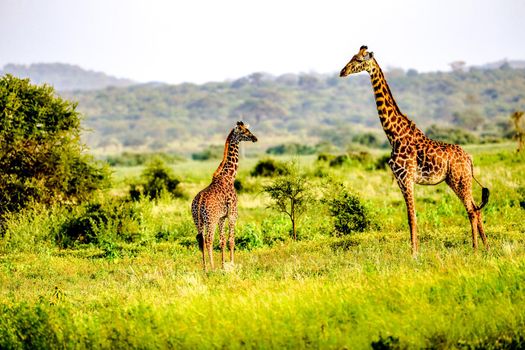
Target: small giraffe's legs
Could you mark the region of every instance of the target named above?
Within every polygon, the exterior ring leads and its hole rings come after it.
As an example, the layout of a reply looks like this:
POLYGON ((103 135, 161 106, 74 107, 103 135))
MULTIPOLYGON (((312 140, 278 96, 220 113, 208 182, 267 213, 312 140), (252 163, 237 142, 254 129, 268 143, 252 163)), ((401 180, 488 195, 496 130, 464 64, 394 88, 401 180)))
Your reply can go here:
POLYGON ((232 266, 234 263, 234 259, 235 239, 235 227, 237 216, 235 215, 230 215, 229 220, 228 218, 229 234, 229 243, 230 255, 230 259, 232 266))
POLYGON ((206 273, 207 271, 206 260, 205 256, 206 248, 206 243, 204 237, 204 233, 201 227, 196 237, 198 242, 199 248, 201 250, 202 254, 203 268, 206 273))
POLYGON ((205 237, 205 245, 204 245, 207 250, 210 262, 210 266, 212 270, 214 269, 213 252, 213 245, 214 237, 215 225, 213 224, 209 224, 209 222, 206 226, 206 233, 207 233, 205 237))
POLYGON ((226 217, 224 217, 219 219, 219 224, 218 222, 220 237, 221 257, 221 265, 224 270, 225 256, 225 246, 226 242, 224 228, 226 217))

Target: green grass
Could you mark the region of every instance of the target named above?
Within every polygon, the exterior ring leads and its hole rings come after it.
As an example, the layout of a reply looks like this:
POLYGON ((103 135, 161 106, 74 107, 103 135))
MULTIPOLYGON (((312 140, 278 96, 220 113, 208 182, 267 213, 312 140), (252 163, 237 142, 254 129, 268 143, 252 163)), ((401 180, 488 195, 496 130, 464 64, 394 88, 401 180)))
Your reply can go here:
MULTIPOLYGON (((357 166, 328 170, 331 177, 342 181, 366 201, 380 225, 380 229, 341 238, 333 237, 330 219, 321 204, 315 204, 299 224, 301 242, 292 242, 287 236, 288 222, 267 208, 268 197, 255 191, 239 195, 239 236, 249 228, 262 236, 281 235, 284 239, 250 251, 241 249, 236 252, 236 267, 227 271, 217 270, 206 274, 201 271, 200 254, 195 244, 189 204, 194 194, 205 185, 217 164, 213 161, 177 163, 174 167, 188 195, 187 199, 163 198, 155 203, 143 202, 136 205, 143 218, 137 222, 141 238, 132 242, 115 241, 119 254, 107 254, 109 247, 92 244, 60 250, 49 237, 65 213, 40 208, 13 221, 8 235, 0 240, 0 349, 37 348, 320 348, 348 349, 387 348, 525 348, 525 211, 519 204, 525 200, 517 189, 524 187, 525 161, 514 155, 507 145, 494 149, 482 145, 468 149, 474 155, 476 177, 491 189, 491 198, 483 213, 491 250, 472 251, 469 223, 461 203, 446 185, 415 187, 421 252, 416 260, 411 257, 405 206, 400 192, 388 171, 369 171, 357 166), (163 239, 154 239, 157 231, 168 232, 163 239)), ((267 180, 249 178, 248 174, 257 160, 242 159, 239 176, 256 187, 267 180)), ((127 177, 140 174, 140 169, 116 169, 116 192, 123 191, 127 177)), ((314 173, 313 157, 299 159, 305 169, 314 173)), ((320 189, 325 179, 311 177, 320 189)), ((478 200, 481 191, 474 187, 478 200)), ((220 253, 214 256, 218 265, 220 253)))

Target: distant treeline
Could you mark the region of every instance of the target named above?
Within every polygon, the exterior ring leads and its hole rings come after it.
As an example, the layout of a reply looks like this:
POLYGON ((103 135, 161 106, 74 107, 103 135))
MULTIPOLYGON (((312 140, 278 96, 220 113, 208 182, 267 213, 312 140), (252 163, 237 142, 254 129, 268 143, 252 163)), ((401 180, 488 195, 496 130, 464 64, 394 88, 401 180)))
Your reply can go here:
MULTIPOLYGON (((186 83, 177 85, 148 84, 92 91, 63 92, 64 97, 80 102, 78 109, 85 115, 84 126, 93 131, 86 134, 85 139, 91 148, 157 150, 178 152, 183 144, 183 154, 201 150, 213 136, 226 135, 234 121, 241 118, 266 140, 292 137, 304 145, 325 141, 343 148, 354 140, 356 136, 365 132, 377 133, 380 142, 384 141, 377 115, 369 78, 365 74, 342 79, 336 75, 300 74, 287 74, 276 77, 260 73, 255 73, 234 81, 209 83, 200 85, 186 83)), ((510 118, 512 111, 525 109, 525 69, 515 69, 505 64, 500 69, 471 68, 467 71, 439 72, 421 74, 412 69, 407 71, 392 69, 387 72, 387 79, 396 100, 403 112, 425 131, 434 124, 434 133, 450 127, 468 132, 467 143, 508 137, 512 129, 510 118)))

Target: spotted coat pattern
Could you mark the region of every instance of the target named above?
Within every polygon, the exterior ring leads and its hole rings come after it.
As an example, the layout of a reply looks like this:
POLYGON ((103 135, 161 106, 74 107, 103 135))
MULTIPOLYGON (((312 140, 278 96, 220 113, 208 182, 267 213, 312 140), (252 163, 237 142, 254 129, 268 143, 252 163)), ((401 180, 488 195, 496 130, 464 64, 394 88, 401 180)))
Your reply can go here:
POLYGON ((230 259, 232 265, 234 262, 235 230, 235 226, 238 215, 237 208, 237 195, 234 186, 234 182, 237 172, 239 157, 239 143, 242 141, 249 141, 256 142, 257 139, 242 122, 237 122, 237 125, 232 129, 227 138, 225 143, 223 159, 219 166, 213 175, 211 184, 196 195, 192 202, 192 216, 198 232, 196 237, 202 254, 203 268, 207 271, 206 257, 205 256, 207 251, 211 268, 214 269, 213 256, 213 243, 215 230, 218 224, 220 236, 220 243, 222 259, 222 268, 224 268, 225 260, 225 247, 226 243, 225 234, 225 222, 228 218, 230 259))
POLYGON ((375 97, 379 118, 392 149, 389 165, 403 194, 407 206, 408 220, 411 236, 412 252, 415 256, 418 251, 417 229, 414 202, 414 184, 433 185, 445 181, 464 204, 471 224, 473 246, 475 250, 478 245, 477 236, 480 235, 485 246, 489 247, 482 223, 481 210, 488 200, 489 192, 487 188, 482 188, 482 203, 477 207, 474 201, 471 188, 473 176, 473 164, 471 156, 459 146, 430 139, 409 119, 401 112, 394 99, 382 71, 374 57, 372 52, 367 52, 367 46, 362 46, 359 51, 340 72, 341 77, 364 71, 369 73, 375 97))

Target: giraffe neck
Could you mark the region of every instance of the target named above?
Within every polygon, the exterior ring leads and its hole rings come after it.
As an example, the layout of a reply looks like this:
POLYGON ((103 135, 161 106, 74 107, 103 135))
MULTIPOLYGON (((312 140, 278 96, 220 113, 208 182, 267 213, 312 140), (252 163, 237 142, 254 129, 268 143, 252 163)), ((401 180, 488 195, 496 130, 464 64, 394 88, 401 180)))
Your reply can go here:
POLYGON ((237 173, 239 156, 239 141, 233 137, 233 130, 227 138, 224 149, 224 153, 222 161, 217 169, 213 175, 213 181, 220 180, 230 182, 233 184, 237 173))
POLYGON ((424 134, 415 126, 415 124, 402 113, 394 99, 384 75, 374 58, 374 64, 370 72, 369 72, 374 92, 377 109, 382 126, 391 145, 396 141, 409 137, 415 136, 414 133, 424 134))

